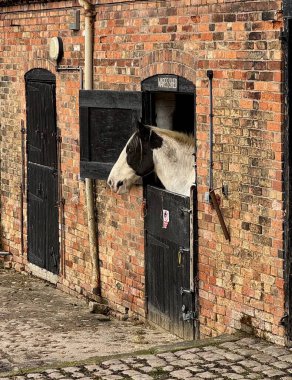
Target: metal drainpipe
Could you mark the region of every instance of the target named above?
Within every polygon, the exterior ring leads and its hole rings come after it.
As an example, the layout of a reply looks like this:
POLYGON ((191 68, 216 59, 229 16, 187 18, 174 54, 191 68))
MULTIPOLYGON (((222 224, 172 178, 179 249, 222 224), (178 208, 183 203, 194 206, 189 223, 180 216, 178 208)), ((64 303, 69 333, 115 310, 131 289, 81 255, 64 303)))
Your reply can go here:
MULTIPOLYGON (((97 245, 95 214, 94 195, 94 187, 93 180, 89 178, 85 178, 85 186, 87 210, 90 251, 92 260, 93 272, 93 281, 96 286, 93 291, 96 294, 100 295, 100 282, 99 261, 97 245)), ((85 90, 93 90, 93 26, 95 14, 94 6, 88 0, 79 0, 79 4, 84 8, 85 24, 85 53, 84 76, 85 81, 84 86, 85 90)))
POLYGON ((208 69, 207 74, 207 75, 209 79, 210 102, 210 116, 209 114, 210 119, 209 140, 209 192, 214 189, 213 188, 213 115, 213 81, 212 83, 213 77, 213 71, 208 69))

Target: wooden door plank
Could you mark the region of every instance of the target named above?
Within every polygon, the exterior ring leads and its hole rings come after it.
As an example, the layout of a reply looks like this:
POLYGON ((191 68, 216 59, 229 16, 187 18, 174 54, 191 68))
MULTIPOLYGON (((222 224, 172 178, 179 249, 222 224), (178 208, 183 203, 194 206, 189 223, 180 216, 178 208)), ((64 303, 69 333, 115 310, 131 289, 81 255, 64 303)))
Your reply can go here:
POLYGON ((183 320, 182 305, 184 304, 187 312, 195 310, 193 299, 193 294, 184 293, 180 293, 181 288, 189 289, 190 285, 190 255, 188 251, 184 250, 179 261, 179 253, 180 248, 188 249, 190 244, 189 227, 189 217, 188 213, 189 199, 166 191, 149 186, 147 189, 147 215, 145 220, 146 232, 146 264, 147 266, 146 277, 148 301, 149 319, 158 324, 172 333, 186 339, 193 339, 194 335, 194 324, 192 320, 188 322, 183 320), (170 213, 170 218, 169 229, 162 228, 162 220, 161 216, 164 208, 168 209, 170 213))

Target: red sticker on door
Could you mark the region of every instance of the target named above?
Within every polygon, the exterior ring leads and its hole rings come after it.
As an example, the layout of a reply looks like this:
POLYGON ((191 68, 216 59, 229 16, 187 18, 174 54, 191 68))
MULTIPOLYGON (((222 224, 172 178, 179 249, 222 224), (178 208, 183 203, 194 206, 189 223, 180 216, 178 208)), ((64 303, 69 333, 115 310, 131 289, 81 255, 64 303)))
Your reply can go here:
POLYGON ((162 228, 166 229, 168 227, 169 221, 169 211, 164 209, 163 210, 163 226, 162 228))

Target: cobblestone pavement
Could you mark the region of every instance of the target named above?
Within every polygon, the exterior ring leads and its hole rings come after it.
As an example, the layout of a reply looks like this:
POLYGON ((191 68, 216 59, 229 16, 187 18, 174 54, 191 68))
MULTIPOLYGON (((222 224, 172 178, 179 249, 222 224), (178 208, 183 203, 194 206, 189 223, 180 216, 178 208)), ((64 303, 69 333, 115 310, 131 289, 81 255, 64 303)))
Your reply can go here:
POLYGON ((255 338, 230 337, 229 340, 213 339, 200 344, 196 347, 174 351, 170 349, 166 352, 159 352, 155 354, 118 357, 102 361, 96 359, 95 364, 78 363, 73 366, 53 369, 40 370, 29 373, 12 376, 6 376, 3 380, 13 379, 18 380, 65 380, 74 379, 87 380, 92 379, 117 380, 122 379, 143 380, 154 379, 159 380, 194 379, 198 380, 205 379, 214 379, 219 380, 234 379, 278 379, 285 380, 292 379, 292 350, 273 345, 255 338))
POLYGON ((292 380, 292 349, 277 346, 253 337, 246 337, 241 335, 227 336, 196 342, 182 342, 163 332, 141 325, 113 320, 101 323, 94 314, 90 314, 84 303, 57 290, 42 281, 11 271, 0 270, 0 380, 31 380, 90 380, 113 380, 126 379, 139 380, 214 379, 218 380, 235 379, 269 379, 292 380))
POLYGON ((163 344, 179 341, 176 337, 161 330, 155 329, 138 322, 120 321, 112 319, 104 322, 102 316, 90 313, 86 302, 66 294, 45 282, 27 275, 8 270, 0 269, 0 373, 19 369, 50 365, 52 363, 82 360, 92 357, 144 350, 159 344, 163 344))

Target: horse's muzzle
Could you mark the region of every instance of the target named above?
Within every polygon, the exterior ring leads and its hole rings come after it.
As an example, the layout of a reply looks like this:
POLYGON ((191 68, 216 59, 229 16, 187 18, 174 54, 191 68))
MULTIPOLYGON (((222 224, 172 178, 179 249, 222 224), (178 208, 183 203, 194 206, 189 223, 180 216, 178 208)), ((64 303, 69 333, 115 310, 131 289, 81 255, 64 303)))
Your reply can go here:
POLYGON ((118 189, 123 185, 123 181, 118 181, 117 183, 117 187, 118 189))
POLYGON ((108 179, 107 183, 111 189, 111 190, 115 192, 120 193, 119 191, 123 185, 124 183, 124 181, 119 180, 116 184, 115 181, 111 179, 108 179))

